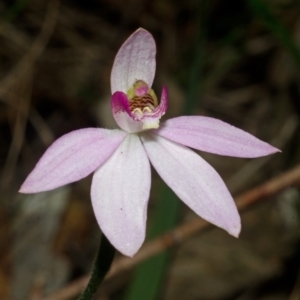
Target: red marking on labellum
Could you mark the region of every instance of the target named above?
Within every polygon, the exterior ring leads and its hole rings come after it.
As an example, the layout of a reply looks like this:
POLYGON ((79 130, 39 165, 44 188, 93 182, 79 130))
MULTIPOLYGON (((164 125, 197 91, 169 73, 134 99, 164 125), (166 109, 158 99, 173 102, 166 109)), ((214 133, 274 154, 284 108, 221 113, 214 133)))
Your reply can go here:
POLYGON ((142 111, 146 108, 148 108, 152 111, 155 107, 155 103, 153 98, 150 94, 146 94, 142 96, 136 96, 131 99, 130 99, 129 103, 130 109, 132 112, 136 109, 140 109, 142 111))

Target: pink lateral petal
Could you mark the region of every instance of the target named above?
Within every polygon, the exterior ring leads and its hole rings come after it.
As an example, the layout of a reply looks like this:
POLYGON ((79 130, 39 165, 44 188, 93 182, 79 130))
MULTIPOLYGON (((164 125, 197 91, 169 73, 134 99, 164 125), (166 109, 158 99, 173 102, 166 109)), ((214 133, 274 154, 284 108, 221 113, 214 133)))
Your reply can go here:
POLYGON ((151 112, 145 112, 144 115, 141 120, 143 125, 143 127, 141 128, 147 129, 158 128, 161 117, 164 115, 168 107, 168 91, 166 87, 164 86, 162 90, 161 100, 159 105, 151 112))
POLYGON ((122 92, 116 92, 112 95, 111 100, 111 106, 113 115, 115 120, 120 128, 129 133, 133 133, 142 131, 143 129, 143 122, 134 120, 132 114, 130 110, 129 103, 127 96, 122 92))
POLYGON ((143 134, 142 139, 145 149, 152 164, 160 176, 182 201, 204 219, 227 231, 230 234, 236 237, 239 235, 241 227, 239 214, 233 199, 223 181, 216 171, 205 161, 193 151, 185 147, 158 136, 157 135, 143 134))
POLYGON ((163 86, 162 91, 160 103, 153 112, 153 117, 159 117, 159 118, 164 115, 168 108, 168 90, 166 86, 163 86))
POLYGON ((96 218, 101 229, 114 247, 126 256, 133 256, 141 246, 145 238, 147 211, 151 181, 151 177, 150 164, 144 149, 138 136, 130 133, 114 153, 95 173, 93 177, 91 192, 91 198, 96 218))
POLYGON ((119 50, 115 58, 111 74, 111 90, 113 95, 116 91, 120 91, 127 93, 128 89, 138 80, 142 80, 147 83, 149 87, 151 87, 155 76, 156 62, 155 58, 156 52, 156 47, 155 42, 151 34, 144 29, 140 28, 131 35, 124 43, 119 50))
POLYGON ((126 136, 126 133, 120 130, 111 130, 95 128, 87 128, 74 131, 66 134, 55 141, 46 151, 33 170, 29 175, 23 184, 20 190, 21 193, 33 193, 47 191, 67 184, 81 179, 90 174, 108 159, 126 136))
POLYGON ((265 142, 242 130, 220 120, 208 117, 198 116, 184 116, 170 119, 163 123, 159 129, 154 131, 156 134, 183 145, 203 151, 221 155, 237 157, 250 158, 265 156, 277 152, 281 152, 281 151, 265 142))

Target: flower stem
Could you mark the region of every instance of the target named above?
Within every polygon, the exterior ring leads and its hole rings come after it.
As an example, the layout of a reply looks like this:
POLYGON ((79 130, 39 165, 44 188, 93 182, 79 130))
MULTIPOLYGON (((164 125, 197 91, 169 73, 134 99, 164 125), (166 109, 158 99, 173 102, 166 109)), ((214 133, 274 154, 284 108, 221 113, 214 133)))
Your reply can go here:
POLYGON ((81 295, 77 300, 91 300, 98 289, 100 285, 104 279, 112 263, 114 257, 115 251, 114 247, 109 242, 105 235, 102 235, 101 242, 96 258, 93 265, 91 277, 85 289, 81 295))

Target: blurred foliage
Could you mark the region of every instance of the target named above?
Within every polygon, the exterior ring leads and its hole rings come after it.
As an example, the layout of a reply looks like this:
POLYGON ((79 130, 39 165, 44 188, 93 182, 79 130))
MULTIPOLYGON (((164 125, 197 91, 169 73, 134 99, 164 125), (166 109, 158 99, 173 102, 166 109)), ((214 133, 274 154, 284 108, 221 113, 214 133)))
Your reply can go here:
POLYGON ((291 55, 295 60, 295 61, 300 67, 300 54, 298 46, 295 43, 292 39, 289 32, 281 23, 270 11, 269 7, 263 2, 265 1, 257 0, 248 0, 248 2, 250 6, 257 15, 257 16, 263 20, 268 28, 269 29, 273 32, 288 50, 291 55))

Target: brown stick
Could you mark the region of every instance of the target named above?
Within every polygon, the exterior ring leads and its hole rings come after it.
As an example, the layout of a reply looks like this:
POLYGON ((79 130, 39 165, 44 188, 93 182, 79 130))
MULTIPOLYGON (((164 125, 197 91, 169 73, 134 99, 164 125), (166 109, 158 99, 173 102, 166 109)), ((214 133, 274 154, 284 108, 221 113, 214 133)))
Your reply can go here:
POLYGON ((48 6, 47 13, 41 29, 37 37, 29 50, 16 65, 2 80, 0 83, 0 97, 4 97, 18 79, 18 77, 24 74, 28 69, 32 68, 35 62, 40 56, 45 48, 51 36, 56 24, 57 18, 59 14, 59 10, 60 0, 48 0, 48 6))
MULTIPOLYGON (((195 219, 180 225, 171 231, 152 241, 145 243, 138 253, 133 258, 123 257, 115 261, 115 262, 105 280, 110 279, 123 272, 130 270, 144 260, 180 243, 190 237, 194 234, 205 229, 213 228, 213 225, 199 218, 195 218, 195 219)), ((249 191, 235 198, 237 206, 241 212, 262 201, 275 195, 287 188, 294 185, 300 185, 300 166, 298 166, 293 169, 284 173, 249 191)), ((67 300, 79 294, 88 282, 89 275, 86 275, 48 297, 44 298, 44 300, 67 300)))
MULTIPOLYGON (((20 92, 20 82, 23 82, 23 88, 26 92, 26 88, 29 90, 33 67, 36 61, 40 56, 45 48, 54 30, 59 12, 59 8, 60 0, 49 0, 47 12, 41 29, 37 37, 33 43, 30 49, 10 72, 6 76, 0 83, 0 97, 4 97, 7 103, 11 104, 5 96, 11 90, 16 90, 20 92)), ((8 186, 12 179, 16 163, 23 144, 25 127, 27 121, 30 105, 31 92, 28 91, 28 95, 24 99, 24 91, 21 91, 21 95, 17 94, 9 98, 19 98, 21 99, 18 104, 17 116, 13 132, 13 138, 1 177, 0 182, 0 187, 5 189, 8 186)))

